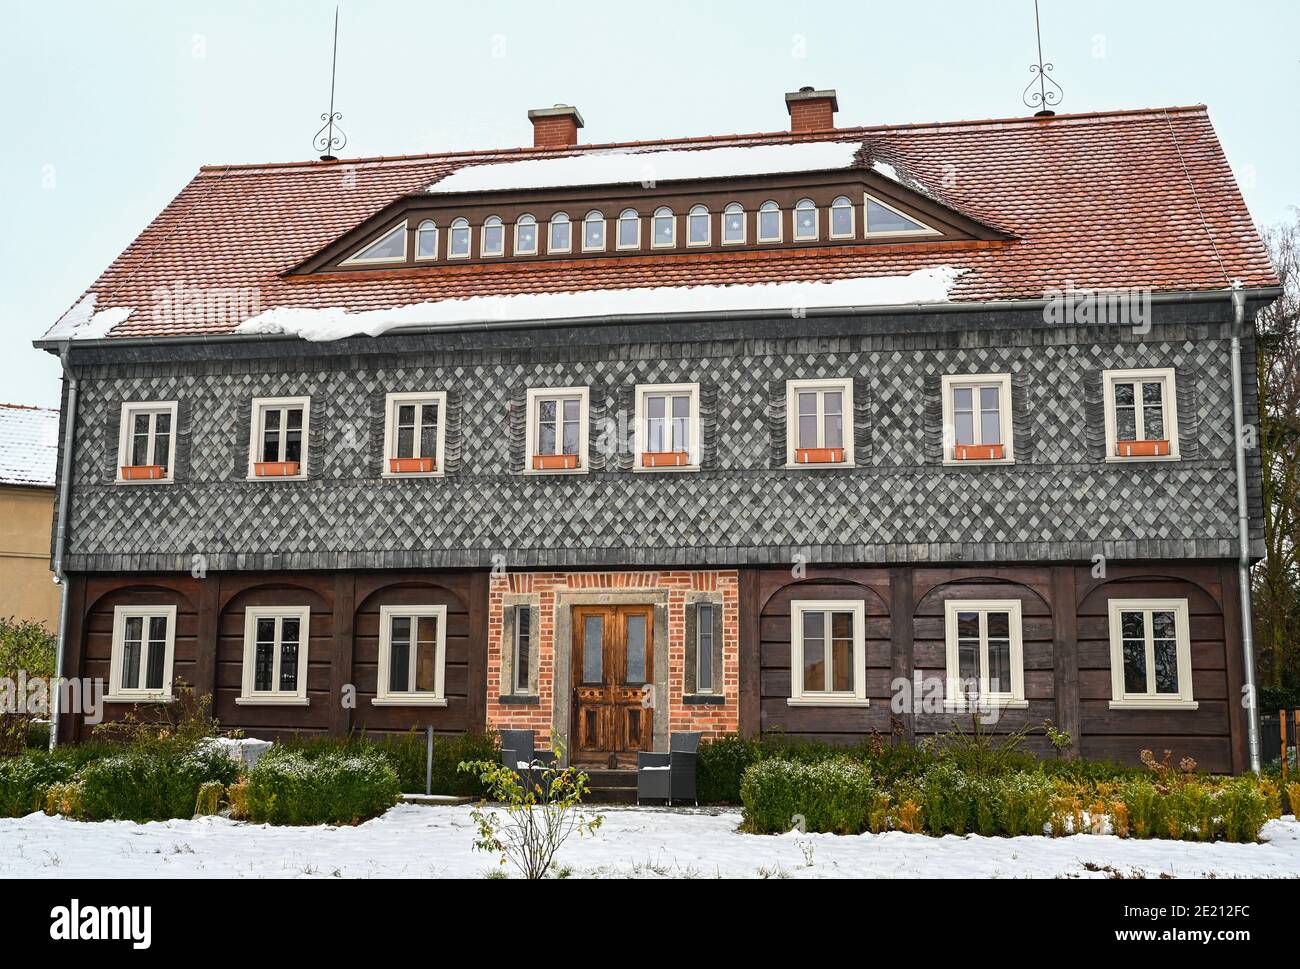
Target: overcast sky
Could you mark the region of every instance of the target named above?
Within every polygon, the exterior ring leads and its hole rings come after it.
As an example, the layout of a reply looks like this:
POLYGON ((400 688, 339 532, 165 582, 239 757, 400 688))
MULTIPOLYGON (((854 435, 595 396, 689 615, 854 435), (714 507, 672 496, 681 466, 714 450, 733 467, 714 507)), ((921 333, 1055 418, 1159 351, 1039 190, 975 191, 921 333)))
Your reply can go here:
MULTIPOLYGON (((337 102, 350 141, 344 156, 515 146, 531 142, 527 108, 576 103, 585 117, 584 141, 606 141, 782 129, 788 125, 782 94, 805 84, 838 89, 842 125, 937 121, 1027 114, 1020 98, 1035 56, 1032 0, 908 0, 904 2, 573 2, 343 0, 337 102)), ((0 401, 58 405, 58 364, 31 345, 203 164, 312 158, 311 139, 327 106, 333 1, 5 0, 0 56, 0 401)), ((1206 103, 1255 219, 1264 225, 1291 219, 1300 196, 1300 4, 1293 1, 1042 0, 1044 51, 1065 91, 1062 112, 1206 103)))

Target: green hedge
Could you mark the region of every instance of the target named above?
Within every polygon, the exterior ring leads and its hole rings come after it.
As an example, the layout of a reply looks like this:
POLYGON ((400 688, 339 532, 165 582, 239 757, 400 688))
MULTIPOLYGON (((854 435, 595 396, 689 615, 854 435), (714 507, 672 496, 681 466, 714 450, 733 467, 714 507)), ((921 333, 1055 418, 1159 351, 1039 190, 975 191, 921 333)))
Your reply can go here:
MULTIPOLYGON (((289 738, 276 746, 298 752, 310 760, 332 753, 375 752, 385 757, 397 773, 401 791, 407 793, 424 793, 426 788, 426 735, 422 732, 412 731, 397 736, 377 736, 359 732, 344 739, 331 737, 289 738)), ((477 776, 457 771, 457 765, 463 761, 495 760, 498 755, 498 742, 496 733, 469 732, 464 734, 434 736, 432 793, 437 794, 477 797, 483 794, 482 785, 477 776)))
POLYGON ((89 743, 77 745, 61 746, 52 751, 42 749, 29 751, 18 757, 0 759, 0 817, 19 817, 44 808, 47 788, 52 784, 69 782, 86 763, 121 752, 122 747, 101 743, 89 743))
POLYGON ((249 820, 259 823, 306 825, 325 823, 355 824, 384 812, 400 801, 401 787, 398 774, 386 756, 371 746, 348 751, 337 750, 321 752, 310 758, 303 751, 276 746, 261 757, 249 773, 242 797, 249 820))
POLYGON ((130 820, 138 822, 192 817, 196 812, 200 788, 212 781, 227 786, 238 776, 238 766, 220 750, 132 750, 88 762, 79 773, 81 809, 86 820, 130 820))
POLYGON ((872 826, 877 830, 883 829, 887 799, 873 786, 870 771, 862 764, 844 758, 807 763, 797 763, 773 758, 761 761, 746 770, 741 785, 741 795, 745 808, 744 823, 747 830, 757 833, 785 832, 797 827, 804 831, 856 834, 872 826))

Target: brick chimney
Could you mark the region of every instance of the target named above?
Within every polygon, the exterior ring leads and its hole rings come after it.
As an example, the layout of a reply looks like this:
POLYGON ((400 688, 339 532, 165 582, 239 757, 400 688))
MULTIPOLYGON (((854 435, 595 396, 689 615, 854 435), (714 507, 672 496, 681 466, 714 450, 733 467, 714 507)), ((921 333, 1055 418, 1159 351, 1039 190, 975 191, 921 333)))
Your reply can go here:
POLYGON ((835 129, 834 116, 838 109, 835 89, 817 90, 810 86, 804 86, 798 91, 785 94, 785 100, 791 121, 790 128, 791 132, 809 132, 835 129))
POLYGON ((570 105, 558 104, 549 108, 528 110, 528 118, 533 123, 534 137, 534 148, 557 148, 577 145, 577 130, 585 126, 582 117, 576 108, 570 105))

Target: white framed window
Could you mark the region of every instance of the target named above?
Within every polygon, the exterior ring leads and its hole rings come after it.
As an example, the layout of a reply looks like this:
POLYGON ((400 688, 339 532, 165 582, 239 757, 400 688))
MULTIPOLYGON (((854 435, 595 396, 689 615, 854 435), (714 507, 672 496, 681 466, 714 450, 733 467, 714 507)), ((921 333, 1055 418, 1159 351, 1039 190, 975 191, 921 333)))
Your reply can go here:
POLYGON ((174 467, 178 405, 176 401, 164 402, 128 402, 122 403, 117 468, 117 482, 124 483, 170 482, 174 479, 174 467))
POLYGON ((866 692, 865 606, 861 600, 796 600, 791 603, 791 695, 789 705, 865 706, 869 703, 866 692))
POLYGON ((527 395, 526 453, 527 459, 525 471, 533 473, 585 473, 587 468, 588 436, 589 388, 529 389, 527 395))
POLYGON ((746 240, 746 214, 743 206, 737 202, 731 202, 724 209, 722 219, 722 241, 723 245, 736 244, 743 244, 746 240))
POLYGON ((1025 708, 1022 626, 1021 601, 1012 599, 1000 600, 949 600, 945 602, 945 624, 947 684, 944 704, 951 708, 994 705, 1011 708, 1025 708))
POLYGON ((687 246, 707 246, 711 244, 711 217, 708 208, 703 203, 690 208, 687 219, 687 246))
POLYGON ((521 214, 516 221, 513 252, 515 256, 524 255, 536 255, 538 251, 538 230, 536 218, 530 214, 521 214))
POLYGON ((758 214, 758 243, 781 243, 783 235, 781 211, 778 204, 774 201, 769 200, 761 204, 758 214))
POLYGON ((787 467, 852 467, 853 463, 852 380, 848 378, 791 380, 787 382, 787 467))
POLYGON ((830 239, 849 239, 855 237, 855 215, 853 205, 848 197, 842 196, 835 198, 830 208, 830 239))
POLYGON ((1107 461, 1152 460, 1179 460, 1178 422, 1175 377, 1174 368, 1112 370, 1103 372, 1103 387, 1107 461))
POLYGON ((245 611, 242 692, 235 702, 242 705, 280 705, 305 706, 309 704, 307 693, 308 654, 310 626, 310 608, 293 606, 281 607, 267 606, 263 607, 248 607, 245 611))
POLYGON ((116 702, 151 702, 166 701, 172 698, 174 647, 177 606, 117 606, 114 611, 109 687, 104 700, 116 702))
POLYGON ((403 262, 407 256, 407 222, 403 221, 357 251, 342 261, 342 265, 403 262))
POLYGON ((583 252, 603 252, 606 248, 605 234, 606 228, 606 222, 603 213, 597 210, 592 210, 584 217, 582 246, 583 252))
POLYGON ((634 397, 634 471, 666 470, 688 471, 699 469, 699 387, 697 383, 663 385, 637 385, 634 397))
POLYGON ((447 258, 452 259, 468 258, 471 253, 471 226, 466 218, 457 218, 451 223, 450 228, 447 258))
POLYGON ((1010 374, 986 374, 982 375, 943 375, 941 379, 944 456, 944 464, 1014 464, 1014 448, 1011 397, 1012 387, 1010 374))
POLYGON ((1188 599, 1110 599, 1108 605, 1108 614, 1112 684, 1111 708, 1153 709, 1197 709, 1193 694, 1188 599))
POLYGON ((435 222, 431 220, 424 220, 417 226, 416 237, 415 259, 427 261, 436 259, 438 252, 438 230, 435 222))
MULTIPOLYGON (((638 212, 634 209, 625 209, 620 214, 617 221, 617 233, 616 248, 620 250, 632 250, 640 248, 641 220, 638 212)), ((603 240, 600 247, 603 248, 603 240)))
POLYGON ((481 230, 481 257, 498 257, 504 255, 505 243, 505 229, 502 220, 494 214, 486 219, 481 230))
POLYGON ((866 235, 874 237, 889 236, 940 235, 938 231, 904 213, 898 209, 870 195, 864 195, 864 218, 866 235))
POLYGON ((416 476, 440 476, 444 473, 443 462, 445 436, 446 392, 412 392, 386 394, 386 407, 384 477, 405 478, 416 476))
POLYGON ((816 205, 811 199, 803 198, 796 203, 794 211, 794 240, 799 241, 811 241, 819 238, 819 213, 816 205))
POLYGON ((253 400, 249 460, 249 478, 254 479, 272 478, 289 479, 303 479, 307 477, 310 397, 284 397, 280 398, 257 398, 253 400))
POLYGON ((372 703, 378 706, 446 706, 445 687, 446 605, 410 606, 384 606, 380 608, 380 625, 377 693, 372 703))
POLYGON ((570 253, 572 246, 572 239, 571 235, 572 227, 569 216, 563 212, 556 212, 548 222, 548 253, 570 253))
POLYGON ((665 206, 655 210, 652 221, 652 230, 653 234, 652 243, 652 248, 672 248, 676 246, 676 223, 675 216, 671 209, 665 206))

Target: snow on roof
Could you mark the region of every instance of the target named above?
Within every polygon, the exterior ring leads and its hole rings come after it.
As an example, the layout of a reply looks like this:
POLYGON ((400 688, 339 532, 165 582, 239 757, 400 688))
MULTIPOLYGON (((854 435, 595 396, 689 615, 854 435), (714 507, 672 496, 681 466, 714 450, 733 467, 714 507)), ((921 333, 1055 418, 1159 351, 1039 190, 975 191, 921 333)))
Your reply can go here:
POLYGON ((0 484, 51 487, 55 484, 58 445, 59 414, 58 410, 11 404, 0 404, 0 484))
POLYGON ((430 186, 428 192, 437 194, 617 184, 651 184, 666 181, 794 173, 842 169, 852 166, 862 144, 860 140, 841 142, 819 142, 702 149, 659 150, 617 149, 564 157, 467 166, 452 173, 430 186))
POLYGON ((965 270, 948 266, 937 266, 901 275, 838 279, 827 282, 802 282, 615 289, 476 297, 410 304, 389 309, 352 312, 340 307, 322 308, 278 307, 255 316, 239 326, 235 332, 246 334, 291 334, 310 341, 327 341, 360 335, 377 336, 402 326, 450 326, 497 321, 537 321, 609 316, 659 315, 702 312, 790 311, 794 316, 807 309, 896 306, 947 302, 950 287, 965 270))
POLYGON ((42 339, 55 341, 105 338, 114 327, 128 319, 133 312, 132 308, 118 307, 96 311, 97 294, 92 292, 86 295, 63 315, 46 333, 42 339))

